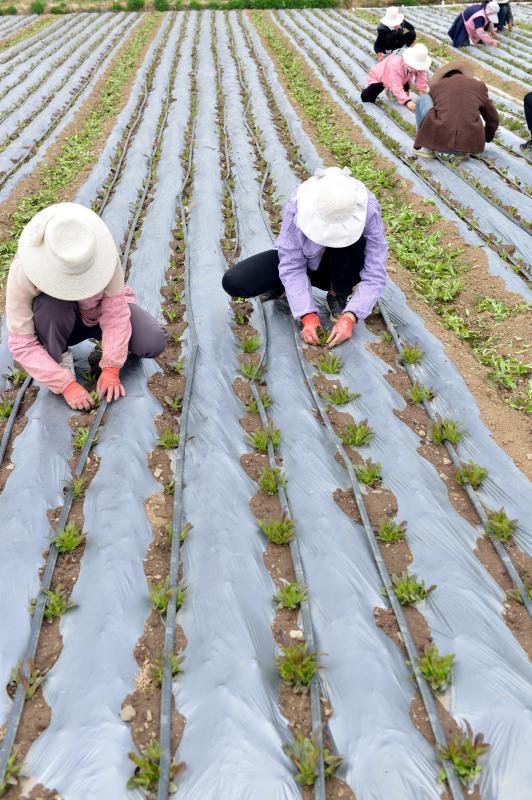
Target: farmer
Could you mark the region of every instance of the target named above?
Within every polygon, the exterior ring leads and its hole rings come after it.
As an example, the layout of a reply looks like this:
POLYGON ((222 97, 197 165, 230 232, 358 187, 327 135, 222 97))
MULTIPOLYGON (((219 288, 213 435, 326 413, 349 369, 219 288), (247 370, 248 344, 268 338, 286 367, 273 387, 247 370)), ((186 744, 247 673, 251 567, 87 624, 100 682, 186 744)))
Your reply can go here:
POLYGON ((457 16, 448 32, 454 47, 462 47, 470 44, 476 45, 481 43, 495 47, 497 43, 493 37, 498 20, 499 4, 495 2, 486 2, 469 6, 457 16))
POLYGON ((404 14, 399 11, 397 7, 392 6, 387 9, 377 28, 377 38, 374 44, 374 50, 377 55, 377 59, 380 61, 388 54, 405 46, 410 46, 415 40, 415 29, 413 25, 405 20, 404 14))
POLYGON ((502 31, 507 26, 510 32, 513 28, 513 14, 509 0, 498 0, 499 8, 498 17, 498 21, 495 26, 498 31, 502 31))
POLYGON ((434 72, 430 85, 429 93, 420 98, 416 105, 416 122, 418 129, 414 145, 414 154, 429 158, 434 158, 434 151, 466 155, 483 152, 486 142, 492 141, 499 124, 499 117, 496 109, 489 97, 486 85, 474 77, 474 66, 470 61, 456 60, 441 67, 434 72))
POLYGON ((414 112, 417 105, 410 95, 410 86, 414 85, 418 93, 423 94, 428 90, 428 72, 431 62, 426 46, 422 44, 415 44, 411 47, 405 48, 402 53, 393 53, 372 67, 368 76, 368 85, 361 93, 362 102, 375 102, 377 98, 385 89, 394 95, 399 103, 414 112))
POLYGON ((155 357, 165 349, 167 334, 155 319, 135 304, 134 294, 124 283, 124 276, 113 237, 105 224, 92 210, 75 203, 58 203, 41 211, 23 228, 7 282, 6 313, 9 336, 8 345, 13 356, 30 376, 56 394, 62 394, 70 408, 88 410, 95 404, 90 394, 75 380, 73 357, 67 348, 87 339, 102 339, 101 373, 97 385, 98 396, 110 401, 126 394, 119 375, 129 351, 140 357, 155 357))
POLYGON ((528 92, 524 98, 524 110, 526 122, 529 132, 530 136, 529 140, 525 143, 521 145, 521 149, 528 150, 532 149, 532 92, 528 92))
POLYGON ((309 344, 320 345, 317 330, 320 320, 310 286, 315 286, 327 292, 327 303, 331 318, 335 323, 327 341, 329 348, 348 340, 357 321, 369 315, 383 291, 386 281, 387 246, 379 203, 365 185, 351 176, 347 168, 317 169, 315 175, 300 185, 295 194, 285 205, 280 233, 275 248, 250 257, 234 265, 223 277, 223 288, 232 296, 252 297, 265 294, 268 300, 285 293, 293 316, 302 322, 302 339, 309 344))

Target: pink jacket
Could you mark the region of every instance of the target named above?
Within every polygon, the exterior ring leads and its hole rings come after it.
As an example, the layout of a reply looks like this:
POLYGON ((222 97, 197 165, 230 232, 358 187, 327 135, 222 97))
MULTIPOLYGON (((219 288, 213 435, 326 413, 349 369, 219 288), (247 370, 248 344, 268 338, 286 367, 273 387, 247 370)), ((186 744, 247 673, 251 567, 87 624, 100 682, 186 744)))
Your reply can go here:
MULTIPOLYGON (((26 277, 20 258, 16 256, 11 265, 7 281, 6 308, 7 325, 9 334, 8 345, 13 356, 30 376, 56 394, 62 393, 73 380, 71 373, 58 365, 45 350, 36 335, 33 319, 33 299, 42 292, 26 277)), ((135 296, 131 289, 124 284, 124 273, 118 260, 112 279, 106 288, 97 295, 78 302, 82 320, 89 328, 99 324, 101 329, 103 354, 100 366, 121 368, 127 357, 131 328, 129 304, 135 302, 135 296)))
POLYGON ((467 19, 463 18, 465 27, 470 40, 473 44, 477 44, 481 41, 488 45, 493 45, 495 41, 490 34, 496 29, 490 21, 488 31, 485 30, 484 27, 488 21, 484 8, 477 12, 467 19), (475 20, 482 18, 484 21, 482 27, 475 27, 475 20))
POLYGON ((414 86, 419 93, 425 93, 429 88, 427 71, 416 71, 410 68, 405 62, 402 55, 392 53, 381 61, 376 63, 371 69, 368 76, 368 85, 379 83, 383 84, 385 88, 393 93, 400 104, 404 105, 412 99, 409 92, 405 91, 404 86, 407 83, 414 86))

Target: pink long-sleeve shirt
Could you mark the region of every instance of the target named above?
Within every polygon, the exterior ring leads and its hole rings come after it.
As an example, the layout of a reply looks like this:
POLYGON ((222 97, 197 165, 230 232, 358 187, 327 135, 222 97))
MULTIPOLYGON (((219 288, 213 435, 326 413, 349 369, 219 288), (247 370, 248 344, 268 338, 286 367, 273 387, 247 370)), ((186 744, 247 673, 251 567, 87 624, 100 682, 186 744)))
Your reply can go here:
POLYGON ((372 67, 368 75, 368 85, 382 83, 386 89, 392 92, 400 104, 404 105, 412 99, 410 93, 403 88, 406 83, 414 87, 418 93, 424 93, 429 90, 428 75, 426 71, 417 71, 410 68, 403 59, 402 55, 392 53, 372 67))
POLYGON ((463 14, 464 25, 470 40, 473 44, 477 44, 481 41, 488 45, 493 45, 495 41, 492 35, 496 27, 488 19, 484 9, 480 9, 466 19, 463 14), (488 26, 486 31, 486 25, 488 26))
MULTIPOLYGON (((33 300, 42 292, 26 277, 20 257, 15 256, 10 268, 7 282, 6 305, 7 326, 9 335, 8 346, 13 356, 33 379, 55 393, 62 393, 73 380, 72 373, 61 367, 47 352, 36 335, 33 316, 33 300)), ((118 258, 115 271, 110 282, 103 291, 92 297, 78 301, 82 321, 89 327, 99 325, 102 332, 102 359, 99 366, 121 368, 126 360, 131 332, 131 324, 129 304, 135 302, 135 296, 132 290, 124 284, 124 275, 118 258)))

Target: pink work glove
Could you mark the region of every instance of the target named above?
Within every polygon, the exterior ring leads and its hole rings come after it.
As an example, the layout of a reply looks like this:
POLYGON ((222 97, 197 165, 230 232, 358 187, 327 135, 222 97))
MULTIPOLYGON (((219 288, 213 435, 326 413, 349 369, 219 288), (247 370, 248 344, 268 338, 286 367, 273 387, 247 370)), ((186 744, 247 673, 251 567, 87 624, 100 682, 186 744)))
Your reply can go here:
POLYGON ((85 389, 85 388, 75 381, 73 381, 64 389, 63 394, 65 400, 70 407, 77 410, 85 410, 89 411, 94 405, 94 401, 89 393, 85 389))
POLYGON ((375 55, 377 55, 377 59, 379 62, 382 61, 383 57, 384 57, 382 52, 380 52, 375 55))
POLYGON ((338 319, 332 328, 331 333, 327 341, 327 345, 329 349, 351 338, 353 326, 356 321, 355 317, 350 313, 343 313, 338 319))
POLYGON ((101 399, 105 398, 109 403, 113 400, 118 400, 120 396, 125 396, 125 390, 119 378, 119 368, 111 367, 104 367, 98 380, 97 385, 97 390, 98 394, 101 399))
POLYGON ((301 335, 304 341, 308 344, 320 345, 320 340, 316 331, 316 330, 321 324, 318 314, 312 312, 303 316, 301 320, 303 324, 301 335))

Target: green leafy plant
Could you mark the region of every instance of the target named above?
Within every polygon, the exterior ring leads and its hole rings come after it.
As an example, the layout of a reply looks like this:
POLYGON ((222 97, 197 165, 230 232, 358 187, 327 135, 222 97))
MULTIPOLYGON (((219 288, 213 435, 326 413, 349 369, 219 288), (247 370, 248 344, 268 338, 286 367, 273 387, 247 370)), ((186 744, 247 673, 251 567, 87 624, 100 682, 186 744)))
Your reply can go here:
MULTIPOLYGON (((166 578, 156 583, 149 583, 149 594, 154 610, 158 611, 162 614, 165 614, 170 600, 174 591, 170 585, 170 580, 168 576, 166 578)), ((186 594, 186 586, 180 583, 176 588, 176 606, 178 610, 181 607, 184 601, 186 594)))
POLYGON ((273 518, 266 520, 258 520, 259 528, 270 542, 281 545, 288 543, 294 537, 294 523, 290 518, 285 517, 281 519, 273 518))
POLYGON ((240 310, 235 308, 234 313, 234 320, 237 325, 243 325, 247 324, 249 320, 249 316, 244 313, 240 310))
POLYGON ((80 450, 84 447, 87 442, 89 437, 90 429, 88 426, 85 426, 76 428, 72 435, 72 439, 73 447, 80 450))
POLYGON ((366 419, 357 424, 350 421, 346 425, 340 432, 340 437, 345 445, 354 447, 358 447, 366 445, 374 438, 374 434, 366 419))
POLYGON ((170 323, 174 323, 176 321, 177 317, 178 316, 176 311, 172 309, 166 308, 164 310, 165 315, 167 319, 170 323))
POLYGON ((317 360, 316 365, 320 370, 328 374, 338 374, 343 366, 342 360, 336 353, 328 352, 321 355, 319 359, 317 360))
POLYGON ((415 382, 407 392, 407 398, 411 404, 420 404, 424 401, 430 401, 434 395, 432 388, 426 387, 423 383, 415 382))
MULTIPOLYGON (((159 783, 160 771, 161 748, 160 744, 157 740, 151 739, 139 756, 133 752, 128 753, 130 759, 135 765, 134 775, 127 781, 127 789, 141 788, 147 791, 153 791, 157 789, 159 783)), ((169 793, 175 793, 176 787, 173 781, 179 771, 183 769, 184 763, 178 763, 173 760, 170 766, 170 778, 169 793)))
POLYGON ((471 485, 473 489, 478 489, 484 479, 488 474, 488 470, 472 461, 466 462, 462 462, 461 466, 455 473, 455 477, 456 481, 460 486, 471 485))
POLYGON ((248 442, 256 449, 261 452, 267 452, 268 446, 268 442, 271 442, 274 448, 280 444, 281 438, 281 431, 272 427, 266 427, 268 428, 263 428, 252 431, 248 434, 248 442))
POLYGON ((22 369, 14 369, 13 367, 9 367, 6 374, 2 377, 5 377, 13 387, 18 388, 24 382, 27 377, 27 373, 22 369))
POLYGON ((258 479, 258 483, 261 489, 269 495, 273 496, 278 494, 279 485, 284 486, 286 485, 286 478, 284 472, 278 467, 272 468, 268 467, 264 467, 261 471, 258 479))
MULTIPOLYGON (((246 410, 250 413, 258 413, 258 406, 256 400, 251 394, 248 400, 245 404, 246 410)), ((269 408, 273 402, 267 392, 261 392, 259 393, 262 404, 265 409, 269 408)))
POLYGON ((74 500, 80 498, 84 493, 86 488, 85 484, 86 484, 85 478, 82 476, 77 477, 73 477, 72 481, 71 481, 69 486, 72 490, 74 500))
POLYGON ((163 491, 165 495, 173 495, 175 492, 175 481, 172 480, 165 484, 163 488, 163 491))
POLYGON ((254 363, 242 361, 240 363, 240 370, 243 377, 249 380, 253 380, 258 381, 262 380, 264 372, 264 367, 259 367, 254 363))
POLYGON ((424 356, 424 352, 420 348, 415 345, 404 345, 402 350, 398 357, 399 363, 412 365, 420 362, 424 356))
POLYGON ((46 672, 42 672, 36 665, 32 658, 28 662, 28 669, 26 674, 21 663, 12 671, 11 682, 17 685, 21 684, 25 691, 25 695, 27 699, 32 699, 40 687, 46 681, 46 672))
POLYGON ((330 331, 326 330, 321 325, 316 328, 316 333, 319 339, 321 347, 324 347, 327 343, 328 339, 330 335, 330 331))
MULTIPOLYGON (((297 783, 303 786, 313 786, 317 779, 320 754, 319 748, 311 738, 305 737, 302 733, 297 733, 293 744, 285 746, 285 751, 288 756, 294 763, 298 770, 295 779, 297 783)), ((324 747, 323 752, 323 758, 326 777, 331 777, 342 762, 342 758, 339 756, 332 755, 328 749, 324 747)))
POLYGON ((178 414, 181 413, 182 407, 182 399, 176 396, 175 398, 170 398, 169 396, 165 396, 164 399, 166 404, 173 412, 178 414))
POLYGON ((285 581, 279 587, 274 595, 274 599, 278 606, 282 608, 293 610, 297 609, 304 601, 308 600, 307 588, 298 582, 289 583, 285 581))
POLYGON ((447 418, 439 420, 432 425, 430 432, 430 437, 431 441, 438 444, 442 444, 446 441, 455 444, 461 440, 462 440, 465 434, 460 423, 454 420, 447 418))
MULTIPOLYGON (((149 672, 150 678, 153 683, 157 688, 161 687, 163 682, 164 662, 164 658, 157 658, 149 672)), ((181 664, 184 662, 184 657, 173 654, 171 657, 171 670, 172 678, 183 672, 181 664)))
POLYGON ((486 533, 502 541, 506 542, 510 540, 517 527, 518 523, 516 519, 512 520, 508 517, 504 509, 502 508, 497 511, 487 511, 486 533))
POLYGON ((308 647, 306 643, 299 642, 293 645, 281 646, 281 655, 276 657, 276 664, 282 681, 297 690, 301 691, 308 687, 314 675, 319 669, 318 656, 317 652, 309 652, 308 647))
POLYGON ((324 395, 324 399, 325 401, 334 405, 344 405, 353 400, 360 397, 360 393, 351 393, 347 387, 338 386, 334 386, 330 392, 324 395))
POLYGON ((145 5, 144 0, 127 0, 126 7, 127 11, 138 11, 143 10, 145 5))
POLYGON ((13 405, 9 400, 0 400, 0 418, 8 418, 11 412, 13 405))
POLYGON ((44 13, 45 9, 45 3, 40 0, 34 0, 30 5, 30 13, 40 15, 44 13))
POLYGON ((68 611, 76 607, 76 605, 69 600, 68 592, 62 584, 58 584, 55 591, 50 589, 45 592, 46 596, 46 600, 44 610, 44 618, 49 621, 54 619, 63 615, 68 611))
POLYGON ((6 768, 4 776, 0 781, 0 798, 4 795, 9 787, 18 785, 18 777, 23 765, 21 761, 19 760, 17 751, 13 750, 13 752, 8 756, 6 768))
POLYGON ((71 521, 67 523, 65 527, 56 531, 54 536, 52 536, 50 540, 52 544, 56 546, 57 550, 61 554, 69 553, 79 547, 84 540, 86 535, 77 524, 71 521))
MULTIPOLYGON (((451 737, 446 748, 438 748, 438 754, 440 759, 451 763, 456 774, 463 785, 467 785, 477 777, 481 770, 478 760, 489 748, 489 744, 485 742, 482 734, 473 735, 471 728, 466 722, 466 730, 451 737)), ((440 776, 444 781, 446 777, 445 769, 442 769, 440 776)))
POLYGON ((178 447, 179 443, 179 435, 170 429, 165 429, 159 437, 157 444, 161 447, 167 449, 174 449, 178 447))
POLYGON ((426 588, 424 581, 418 582, 416 574, 408 575, 406 570, 400 575, 392 575, 391 578, 394 591, 401 605, 412 605, 425 599, 430 593, 436 589, 436 584, 426 588))
POLYGON ((185 358, 181 358, 179 361, 173 362, 169 365, 170 369, 177 374, 181 374, 184 368, 185 364, 185 358))
POLYGON ((247 353, 251 353, 257 351, 260 346, 260 337, 257 335, 245 335, 240 341, 240 346, 243 352, 247 353))
POLYGON ((444 691, 447 687, 451 680, 453 663, 455 656, 451 654, 443 656, 439 654, 438 648, 434 643, 426 647, 422 657, 418 658, 418 665, 421 673, 434 691, 439 692, 444 691))
POLYGON ((390 520, 381 520, 376 536, 377 539, 386 543, 397 543, 405 540, 406 528, 406 522, 397 523, 390 520))
POLYGON ((391 333, 388 331, 384 331, 381 335, 381 340, 386 343, 389 343, 393 341, 393 337, 391 333))
POLYGON ((501 301, 491 298, 485 297, 476 302, 475 309, 478 311, 485 311, 491 313, 495 320, 504 320, 512 313, 512 307, 501 301))
POLYGON ((365 462, 355 466, 355 473, 358 480, 362 483, 371 487, 375 486, 381 483, 382 479, 380 462, 373 463, 371 459, 369 459, 365 462))

